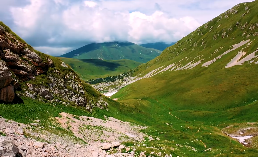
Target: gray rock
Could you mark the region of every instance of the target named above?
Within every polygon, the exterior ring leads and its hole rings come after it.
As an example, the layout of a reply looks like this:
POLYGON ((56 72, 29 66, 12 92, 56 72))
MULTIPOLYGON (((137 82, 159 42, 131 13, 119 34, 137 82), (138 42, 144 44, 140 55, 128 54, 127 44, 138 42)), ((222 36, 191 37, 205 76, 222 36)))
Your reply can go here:
POLYGON ((119 148, 120 150, 125 148, 125 146, 124 145, 120 145, 119 148))
POLYGON ((6 62, 2 60, 0 60, 0 89, 7 86, 11 83, 13 79, 12 80, 12 75, 6 64, 6 62))
POLYGON ((38 148, 42 149, 44 145, 44 143, 40 142, 35 142, 34 141, 33 146, 36 150, 38 148))
POLYGON ((0 25, 0 34, 3 34, 5 31, 4 27, 0 25))
POLYGON ((68 68, 68 67, 63 61, 61 64, 62 67, 68 68))
POLYGON ((32 59, 32 61, 37 62, 35 63, 39 63, 43 60, 38 56, 38 54, 33 51, 32 51, 28 48, 24 48, 26 49, 22 50, 22 53, 24 53, 26 57, 32 59))
POLYGON ((101 147, 102 150, 108 150, 112 148, 112 144, 108 143, 103 143, 101 147))
POLYGON ((119 142, 112 142, 111 146, 112 144, 112 147, 118 147, 122 144, 119 142))
POLYGON ((48 100, 52 100, 53 98, 52 93, 51 95, 50 91, 46 90, 43 91, 39 94, 44 98, 48 100))

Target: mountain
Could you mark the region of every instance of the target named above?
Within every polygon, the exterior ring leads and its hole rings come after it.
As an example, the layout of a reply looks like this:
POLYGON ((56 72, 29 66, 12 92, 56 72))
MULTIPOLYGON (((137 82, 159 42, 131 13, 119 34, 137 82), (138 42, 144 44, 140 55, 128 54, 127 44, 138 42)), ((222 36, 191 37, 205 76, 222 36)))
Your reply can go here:
POLYGON ((135 68, 141 64, 141 63, 135 61, 123 59, 121 60, 113 60, 115 61, 109 60, 108 61, 97 59, 80 59, 68 58, 64 58, 60 57, 60 59, 70 66, 83 80, 87 81, 91 79, 104 78, 104 77, 113 76, 123 73, 135 68))
POLYGON ((140 46, 148 48, 151 48, 156 49, 162 51, 166 49, 166 48, 171 46, 175 44, 176 42, 169 43, 169 44, 162 42, 158 42, 154 43, 150 43, 142 44, 140 46))
POLYGON ((155 49, 145 48, 130 42, 108 42, 104 43, 95 43, 89 44, 77 49, 65 54, 61 55, 60 57, 72 58, 81 59, 94 59, 111 60, 115 60, 126 59, 133 60, 137 62, 145 63, 150 60, 160 55, 160 51, 155 49))
MULTIPOLYGON (((89 85, 82 81, 78 75, 73 71, 71 67, 58 58, 47 55, 35 50, 7 27, 4 23, 0 22, 0 125, 0 156, 32 157, 37 156, 59 156, 72 157, 77 156, 81 157, 104 156, 130 156, 140 154, 133 151, 132 143, 141 143, 152 137, 140 131, 146 127, 127 122, 122 121, 119 117, 116 118, 112 115, 117 115, 116 107, 120 104, 102 95, 89 85)), ((110 69, 116 68, 120 63, 127 62, 127 60, 115 61, 87 60, 87 63, 106 66, 110 69)), ((133 64, 130 60, 128 65, 133 64)))
MULTIPOLYGON (((131 74, 123 77, 119 76, 112 82, 99 83, 94 85, 97 89, 113 92, 119 91, 111 97, 121 103, 117 110, 120 115, 130 117, 130 120, 140 124, 146 124, 149 128, 144 131, 151 135, 158 137, 158 140, 149 141, 147 145, 153 148, 163 148, 164 152, 159 156, 164 156, 168 152, 175 156, 255 156, 258 152, 258 119, 257 115, 258 109, 258 28, 258 0, 252 2, 239 4, 223 13, 200 27, 179 41, 174 45, 167 48, 163 51, 161 55, 150 61, 137 67, 131 74)), ((140 147, 136 149, 143 149, 148 152, 153 150, 140 147)))
POLYGON ((25 97, 51 103, 71 104, 77 106, 85 107, 86 109, 90 110, 94 107, 106 107, 106 103, 102 102, 102 96, 89 85, 80 80, 79 76, 67 65, 59 59, 51 56, 46 55, 40 52, 35 50, 29 45, 14 33, 3 23, 1 21, 0 26, 0 96, 0 101, 6 103, 13 103, 22 102, 25 97))

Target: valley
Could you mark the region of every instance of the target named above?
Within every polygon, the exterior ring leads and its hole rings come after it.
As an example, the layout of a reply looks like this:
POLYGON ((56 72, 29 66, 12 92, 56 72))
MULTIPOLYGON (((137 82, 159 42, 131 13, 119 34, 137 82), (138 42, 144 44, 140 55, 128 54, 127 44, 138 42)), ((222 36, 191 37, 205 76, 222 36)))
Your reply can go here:
POLYGON ((143 48, 131 43, 120 43, 114 42, 98 44, 90 44, 57 58, 49 56, 35 50, 13 32, 4 24, 0 22, 0 44, 1 48, 0 71, 0 155, 19 156, 110 156, 117 157, 128 156, 166 156, 258 156, 258 89, 258 45, 258 0, 247 3, 240 3, 201 26, 174 44, 166 48, 162 53, 152 50, 143 48), (128 53, 132 58, 127 58, 120 52, 119 46, 125 49, 134 49, 135 55, 146 51, 147 59, 128 53))

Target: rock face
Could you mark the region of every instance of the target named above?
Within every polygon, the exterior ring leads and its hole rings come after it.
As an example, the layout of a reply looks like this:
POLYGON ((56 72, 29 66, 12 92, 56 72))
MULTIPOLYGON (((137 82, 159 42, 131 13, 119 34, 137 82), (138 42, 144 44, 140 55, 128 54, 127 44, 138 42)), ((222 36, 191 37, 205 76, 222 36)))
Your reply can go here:
POLYGON ((12 102, 14 99, 15 94, 14 91, 14 86, 10 85, 13 80, 12 75, 4 61, 0 60, 0 100, 7 102, 12 102))
POLYGON ((96 106, 103 108, 107 106, 107 102, 103 101, 102 95, 97 92, 89 85, 81 81, 72 69, 60 60, 54 57, 46 55, 35 50, 21 39, 0 21, 0 102, 10 103, 14 102, 20 97, 24 96, 43 101, 47 101, 53 103, 72 104, 82 106, 90 110, 96 106))

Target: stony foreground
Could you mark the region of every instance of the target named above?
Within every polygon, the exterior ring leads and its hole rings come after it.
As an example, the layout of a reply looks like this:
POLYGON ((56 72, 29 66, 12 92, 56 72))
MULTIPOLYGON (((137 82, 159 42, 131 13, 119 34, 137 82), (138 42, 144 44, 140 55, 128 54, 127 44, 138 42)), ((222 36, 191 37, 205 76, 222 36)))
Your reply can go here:
MULTIPOLYGON (((56 117, 56 123, 74 134, 75 137, 64 135, 57 135, 41 129, 40 131, 39 121, 27 125, 9 120, 0 117, 0 156, 7 157, 40 157, 44 156, 49 157, 96 157, 100 156, 103 157, 107 156, 111 157, 130 156, 134 156, 134 152, 132 148, 127 148, 123 145, 121 143, 128 140, 138 142, 142 141, 147 136, 138 131, 144 127, 134 126, 126 122, 123 122, 114 118, 108 118, 105 120, 84 116, 75 118, 71 115, 66 113, 60 113, 61 117, 56 117), (85 141, 85 144, 81 141, 85 141), (121 153, 126 152, 128 153, 121 153)), ((145 153, 141 153, 143 157, 145 153)))

